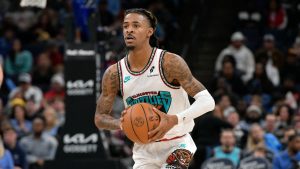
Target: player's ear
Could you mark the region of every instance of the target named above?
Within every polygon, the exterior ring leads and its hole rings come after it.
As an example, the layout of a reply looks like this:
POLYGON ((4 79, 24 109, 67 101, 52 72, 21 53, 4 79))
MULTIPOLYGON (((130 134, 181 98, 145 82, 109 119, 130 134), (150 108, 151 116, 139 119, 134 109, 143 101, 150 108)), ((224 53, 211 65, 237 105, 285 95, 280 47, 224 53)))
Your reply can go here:
POLYGON ((154 29, 153 28, 149 28, 148 31, 147 37, 151 38, 150 37, 154 34, 154 29))

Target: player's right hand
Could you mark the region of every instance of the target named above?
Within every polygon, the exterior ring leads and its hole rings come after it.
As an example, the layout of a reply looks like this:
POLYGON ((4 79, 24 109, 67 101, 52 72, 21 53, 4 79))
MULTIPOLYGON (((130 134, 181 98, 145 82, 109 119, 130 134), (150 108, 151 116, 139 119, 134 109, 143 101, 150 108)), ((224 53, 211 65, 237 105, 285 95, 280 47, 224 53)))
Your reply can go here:
POLYGON ((126 109, 121 112, 120 125, 120 129, 123 130, 123 126, 122 126, 124 119, 125 118, 123 118, 126 113, 127 113, 127 109, 126 109))

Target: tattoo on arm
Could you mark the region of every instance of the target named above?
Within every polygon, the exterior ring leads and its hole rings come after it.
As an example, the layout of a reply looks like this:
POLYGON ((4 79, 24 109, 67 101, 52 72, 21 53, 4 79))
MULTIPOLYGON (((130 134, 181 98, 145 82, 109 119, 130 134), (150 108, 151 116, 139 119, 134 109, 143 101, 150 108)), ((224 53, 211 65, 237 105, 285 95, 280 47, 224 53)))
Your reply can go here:
POLYGON ((205 88, 195 77, 194 78, 187 64, 186 63, 180 56, 170 53, 167 52, 163 58, 163 63, 162 65, 164 74, 168 82, 173 84, 175 83, 180 84, 189 95, 193 97, 194 96, 199 92, 206 89, 205 88))
POLYGON ((95 123, 98 128, 111 130, 120 129, 120 123, 119 119, 112 117, 111 112, 115 97, 118 91, 119 87, 119 81, 118 76, 117 65, 115 64, 108 68, 104 74, 102 81, 102 92, 97 102, 97 104, 95 116, 95 123))

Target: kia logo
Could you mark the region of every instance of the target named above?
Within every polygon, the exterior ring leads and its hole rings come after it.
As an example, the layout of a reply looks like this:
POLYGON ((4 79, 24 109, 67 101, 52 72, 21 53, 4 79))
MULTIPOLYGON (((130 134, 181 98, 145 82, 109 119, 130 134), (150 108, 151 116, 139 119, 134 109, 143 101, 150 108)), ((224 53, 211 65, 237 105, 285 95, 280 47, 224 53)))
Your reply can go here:
POLYGON ((76 80, 72 82, 73 81, 68 81, 67 84, 67 88, 70 89, 80 89, 89 88, 93 88, 94 86, 94 81, 91 79, 86 81, 82 80, 76 80))
POLYGON ((65 144, 82 144, 93 143, 97 143, 98 139, 98 134, 95 133, 88 136, 84 136, 86 135, 83 133, 78 133, 72 136, 69 134, 64 135, 63 140, 65 144))

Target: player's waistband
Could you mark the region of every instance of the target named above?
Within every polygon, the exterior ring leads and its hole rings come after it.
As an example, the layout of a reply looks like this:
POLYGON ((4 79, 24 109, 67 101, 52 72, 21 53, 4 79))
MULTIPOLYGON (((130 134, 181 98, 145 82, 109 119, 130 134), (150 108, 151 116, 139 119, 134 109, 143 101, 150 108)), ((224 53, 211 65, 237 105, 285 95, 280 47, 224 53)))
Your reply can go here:
POLYGON ((183 134, 185 135, 178 136, 168 139, 163 139, 155 141, 156 142, 162 142, 169 141, 181 138, 185 136, 187 134, 183 134))

